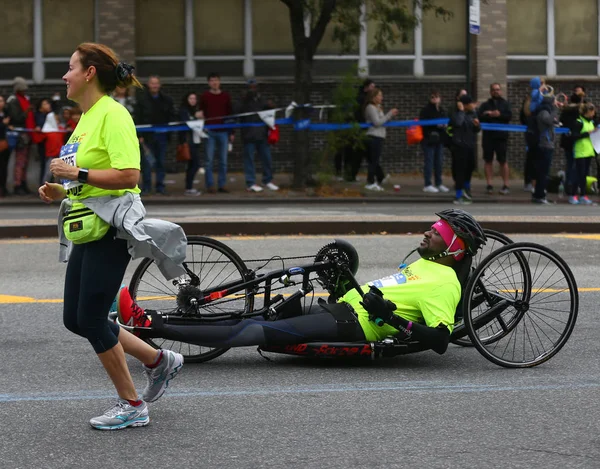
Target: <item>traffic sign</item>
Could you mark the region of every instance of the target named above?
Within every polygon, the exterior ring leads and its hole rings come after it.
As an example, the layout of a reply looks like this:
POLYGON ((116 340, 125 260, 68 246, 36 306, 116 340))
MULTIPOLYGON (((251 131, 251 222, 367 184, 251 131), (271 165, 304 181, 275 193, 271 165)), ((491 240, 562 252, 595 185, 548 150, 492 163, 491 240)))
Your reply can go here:
POLYGON ((469 33, 472 34, 479 35, 481 30, 480 25, 480 0, 469 0, 469 33))

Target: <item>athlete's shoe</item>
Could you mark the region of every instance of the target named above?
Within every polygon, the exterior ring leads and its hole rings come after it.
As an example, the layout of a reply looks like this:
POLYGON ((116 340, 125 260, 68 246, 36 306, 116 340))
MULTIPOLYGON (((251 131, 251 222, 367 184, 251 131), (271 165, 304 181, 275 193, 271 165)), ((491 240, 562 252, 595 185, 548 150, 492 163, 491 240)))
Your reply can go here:
POLYGON ((101 416, 95 417, 90 420, 90 425, 94 428, 101 430, 117 430, 129 427, 138 427, 147 425, 149 422, 148 408, 145 402, 138 406, 132 406, 127 400, 119 399, 116 405, 108 410, 101 416))
POLYGON ((127 287, 122 287, 117 294, 117 311, 119 323, 126 326, 135 327, 151 327, 151 320, 146 314, 143 308, 142 308, 132 299, 127 287))
POLYGON ((147 385, 143 392, 143 400, 147 402, 154 402, 160 398, 164 393, 170 382, 179 372, 183 366, 184 360, 182 355, 168 350, 162 350, 163 355, 160 364, 154 368, 149 368, 144 365, 144 371, 147 381, 147 385))
POLYGON ((579 200, 579 204, 582 205, 593 205, 593 202, 587 197, 589 196, 584 196, 579 200))

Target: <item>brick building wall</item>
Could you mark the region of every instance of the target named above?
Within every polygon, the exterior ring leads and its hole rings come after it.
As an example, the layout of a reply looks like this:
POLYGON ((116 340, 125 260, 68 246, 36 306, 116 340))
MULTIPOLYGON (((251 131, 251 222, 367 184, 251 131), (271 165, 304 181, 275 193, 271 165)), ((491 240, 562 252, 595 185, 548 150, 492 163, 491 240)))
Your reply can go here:
POLYGON ((132 63, 135 59, 136 54, 135 45, 135 28, 131 26, 135 23, 135 0, 97 0, 96 12, 97 11, 96 21, 97 41, 107 45, 118 52, 122 60, 132 63))
MULTIPOLYGON (((416 118, 421 107, 427 102, 431 89, 438 89, 441 93, 444 107, 448 108, 457 90, 465 84, 458 82, 379 82, 384 94, 384 108, 398 107, 400 111, 398 118, 403 120, 416 118)), ((407 146, 404 128, 393 128, 388 130, 382 161, 385 171, 393 173, 420 173, 422 169, 422 153, 418 146, 407 146)), ((272 148, 275 171, 282 172, 292 171, 293 163, 293 152, 290 126, 284 126, 281 130, 281 142, 272 148)), ((261 91, 263 95, 274 100, 278 107, 286 107, 292 100, 292 87, 289 83, 261 83, 261 91)), ((509 141, 509 165, 519 172, 522 172, 525 154, 523 133, 511 133, 509 141)), ((508 83, 507 97, 513 107, 513 123, 518 124, 520 103, 529 91, 528 81, 513 81, 508 83)), ((569 95, 575 84, 583 83, 592 102, 600 103, 600 83, 596 81, 587 82, 557 81, 550 80, 556 91, 563 91, 569 95)), ((165 92, 173 97, 177 105, 181 102, 182 96, 189 91, 202 92, 205 87, 204 83, 181 83, 177 84, 165 84, 163 88, 165 92)), ((325 104, 331 102, 332 91, 335 86, 335 82, 316 82, 313 87, 310 98, 314 104, 325 104)), ((45 96, 50 96, 57 90, 64 94, 64 87, 60 85, 31 86, 29 93, 34 101, 45 96)), ((311 132, 311 146, 315 160, 325 148, 325 134, 321 132, 311 132)), ((241 145, 238 137, 234 145, 234 152, 230 155, 229 164, 232 171, 242 171, 241 145)), ((244 85, 223 83, 223 88, 232 93, 235 98, 239 98, 245 89, 244 85)), ((183 166, 174 161, 174 146, 172 143, 169 160, 168 171, 183 171, 183 166)), ((553 167, 557 169, 565 162, 560 148, 555 155, 553 167)), ((10 87, 0 87, 0 94, 7 97, 11 92, 10 87)), ((449 168, 449 153, 446 151, 445 166, 449 168)), ((314 119, 318 119, 316 112, 314 119)))

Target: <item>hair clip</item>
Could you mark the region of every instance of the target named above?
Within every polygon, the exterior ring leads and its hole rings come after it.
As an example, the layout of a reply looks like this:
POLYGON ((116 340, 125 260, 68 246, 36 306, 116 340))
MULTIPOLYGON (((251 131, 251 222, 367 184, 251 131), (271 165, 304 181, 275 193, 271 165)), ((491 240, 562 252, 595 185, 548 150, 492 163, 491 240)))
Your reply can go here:
POLYGON ((126 78, 132 75, 134 70, 135 70, 135 67, 127 63, 123 62, 119 62, 116 67, 116 75, 119 81, 125 81, 126 78))

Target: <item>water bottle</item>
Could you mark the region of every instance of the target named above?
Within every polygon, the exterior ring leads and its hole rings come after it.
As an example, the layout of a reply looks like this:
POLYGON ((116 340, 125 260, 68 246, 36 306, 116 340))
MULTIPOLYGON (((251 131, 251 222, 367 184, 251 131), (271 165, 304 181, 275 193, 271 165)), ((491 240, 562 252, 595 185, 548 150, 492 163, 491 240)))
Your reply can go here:
POLYGON ((558 192, 558 196, 559 198, 563 198, 565 194, 565 191, 564 184, 561 179, 561 181, 559 185, 558 192))

